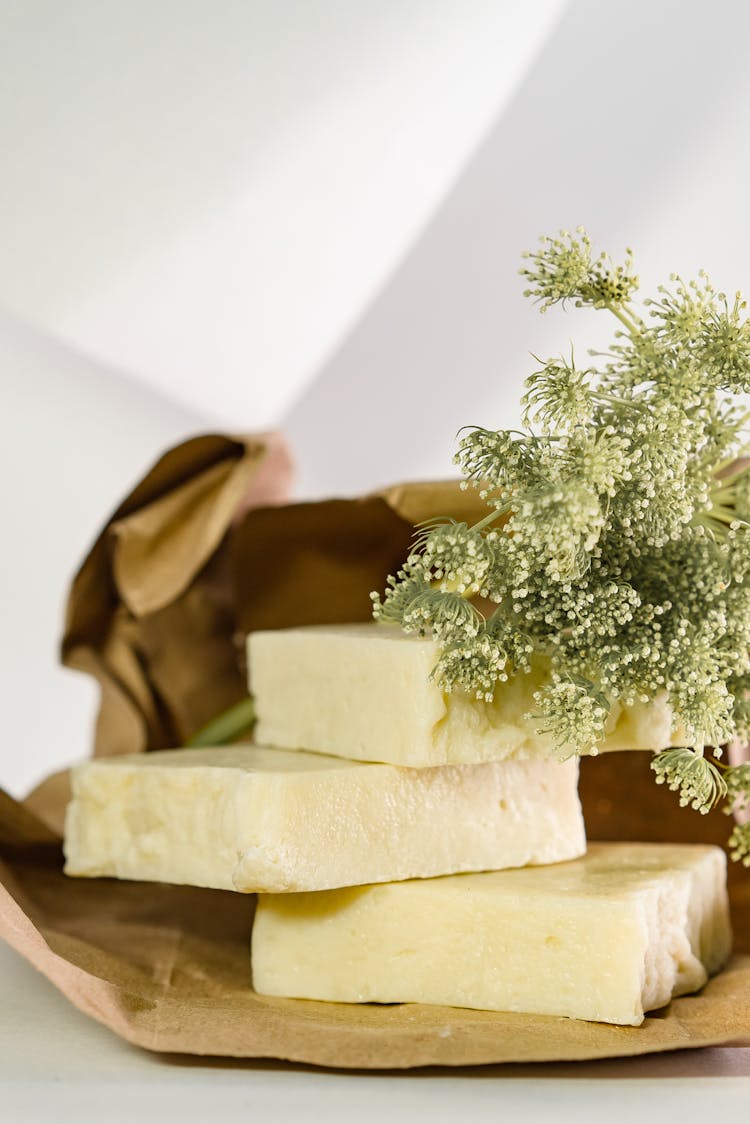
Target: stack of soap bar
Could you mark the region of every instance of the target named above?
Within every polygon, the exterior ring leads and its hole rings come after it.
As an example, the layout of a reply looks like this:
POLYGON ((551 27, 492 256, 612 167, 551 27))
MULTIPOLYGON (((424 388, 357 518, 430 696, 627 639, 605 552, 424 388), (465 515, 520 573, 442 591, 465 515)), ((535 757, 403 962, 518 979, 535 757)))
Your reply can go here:
POLYGON ((577 760, 563 763, 535 760, 412 770, 305 753, 247 746, 228 749, 176 750, 87 762, 73 770, 73 799, 67 814, 65 851, 67 874, 153 880, 243 891, 303 891, 470 871, 559 862, 584 853, 585 834, 577 788, 577 760))
MULTIPOLYGON (((532 695, 547 679, 544 666, 499 685, 492 703, 478 702, 461 691, 446 695, 429 676, 439 657, 437 644, 378 624, 316 627, 253 633, 248 640, 250 686, 258 715, 255 746, 176 750, 88 762, 75 770, 65 838, 66 873, 181 883, 260 894, 252 941, 254 986, 269 995, 352 1002, 416 1002, 566 1016, 637 1026, 646 1011, 701 986, 729 954, 724 852, 709 847, 596 844, 587 852, 577 785, 578 761, 557 761, 554 745, 526 715, 537 707, 532 695)), ((601 749, 662 749, 678 738, 666 700, 615 710, 601 749)))
POLYGON ((641 1024, 645 1011, 661 1007, 673 997, 697 989, 725 962, 730 946, 724 853, 714 847, 629 844, 594 844, 585 857, 559 866, 458 876, 301 895, 260 897, 252 940, 254 988, 262 994, 348 1002, 413 1002, 564 1016, 629 1025, 641 1024))
MULTIPOLYGON (((552 738, 539 733, 533 720, 524 716, 536 709, 533 693, 544 681, 544 670, 520 675, 497 687, 493 702, 481 702, 460 691, 445 694, 429 676, 440 655, 436 643, 379 623, 258 631, 248 637, 249 688, 255 699, 257 718, 256 739, 263 744, 304 749, 361 760, 380 761, 415 767, 556 755, 552 738)), ((626 749, 663 749, 674 743, 671 712, 665 700, 657 700, 647 705, 614 706, 601 750, 626 749)))

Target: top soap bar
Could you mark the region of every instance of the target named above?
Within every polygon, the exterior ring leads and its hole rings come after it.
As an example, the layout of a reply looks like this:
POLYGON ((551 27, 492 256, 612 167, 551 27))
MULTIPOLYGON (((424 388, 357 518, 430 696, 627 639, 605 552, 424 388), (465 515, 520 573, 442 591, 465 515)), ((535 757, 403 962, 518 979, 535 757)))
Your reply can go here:
MULTIPOLYGON (((436 641, 405 634, 401 629, 374 623, 320 626, 254 632, 248 638, 249 688, 255 699, 257 716, 256 737, 259 743, 285 748, 300 748, 342 757, 416 767, 557 755, 552 737, 538 733, 534 721, 523 716, 535 709, 533 694, 543 681, 543 672, 519 675, 498 686, 492 703, 479 701, 458 690, 446 695, 429 677, 439 655, 436 641)), ((672 714, 665 700, 630 707, 614 706, 600 750, 629 749, 661 750, 672 744, 672 714)))

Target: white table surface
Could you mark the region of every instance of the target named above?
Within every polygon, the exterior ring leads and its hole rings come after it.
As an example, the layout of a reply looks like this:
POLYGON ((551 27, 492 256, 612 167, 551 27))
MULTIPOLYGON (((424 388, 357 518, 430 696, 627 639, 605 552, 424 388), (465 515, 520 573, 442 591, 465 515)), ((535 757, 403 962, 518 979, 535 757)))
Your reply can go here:
POLYGON ((279 1063, 216 1061, 153 1055, 130 1046, 79 1012, 21 957, 0 942, 0 1121, 4 1124, 68 1124, 168 1121, 191 1122, 310 1121, 431 1121, 555 1121, 632 1122, 638 1112, 647 1120, 655 1119, 708 1122, 747 1112, 750 1105, 750 1047, 692 1051, 647 1058, 574 1065, 484 1067, 467 1070, 377 1074, 322 1071, 279 1063))

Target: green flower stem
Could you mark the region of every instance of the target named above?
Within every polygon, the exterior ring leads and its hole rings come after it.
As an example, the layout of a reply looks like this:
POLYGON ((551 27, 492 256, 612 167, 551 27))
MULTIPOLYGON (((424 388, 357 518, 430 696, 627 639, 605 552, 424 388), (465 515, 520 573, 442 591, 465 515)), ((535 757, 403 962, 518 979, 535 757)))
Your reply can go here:
POLYGON ((618 408, 622 408, 634 410, 642 410, 642 406, 638 402, 593 390, 592 397, 598 402, 618 408))
POLYGON ((511 505, 507 503, 504 507, 493 510, 487 516, 471 526, 473 531, 481 531, 492 524, 496 519, 503 515, 508 513, 511 505))
POLYGON ((641 330, 636 322, 632 319, 619 307, 611 303, 607 303, 602 307, 605 307, 621 322, 631 336, 637 336, 641 330))
POLYGON ((233 742, 252 729, 256 719, 255 705, 252 697, 247 697, 212 719, 192 735, 186 742, 186 748, 196 748, 222 746, 233 742))
POLYGON ((712 501, 711 514, 717 505, 723 509, 731 508, 734 502, 736 494, 733 487, 711 490, 709 493, 712 501))
POLYGON ((734 509, 722 505, 713 503, 707 514, 713 519, 730 524, 738 522, 742 522, 737 515, 734 509))

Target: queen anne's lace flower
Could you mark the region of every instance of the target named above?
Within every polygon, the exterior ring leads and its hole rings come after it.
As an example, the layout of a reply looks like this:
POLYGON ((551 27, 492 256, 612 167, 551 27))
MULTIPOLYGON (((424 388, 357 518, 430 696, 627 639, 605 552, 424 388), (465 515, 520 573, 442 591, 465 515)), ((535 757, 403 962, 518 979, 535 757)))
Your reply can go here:
MULTIPOLYGON (((442 653, 433 674, 446 690, 459 689, 490 700, 497 684, 541 661, 551 669, 549 683, 538 693, 536 719, 565 753, 593 752, 600 741, 613 702, 647 701, 665 693, 688 746, 655 757, 656 778, 679 793, 681 802, 704 812, 725 795, 732 806, 750 797, 750 771, 721 763, 719 747, 734 735, 750 733, 750 466, 737 458, 749 451, 745 427, 749 417, 734 394, 750 391, 750 327, 743 300, 716 292, 704 275, 688 283, 675 275, 638 309, 633 303, 638 286, 629 251, 620 266, 593 252, 586 233, 542 239, 541 248, 525 257, 526 292, 545 308, 559 302, 608 310, 618 322, 615 337, 606 353, 591 353, 597 364, 578 368, 573 357, 546 362, 526 380, 524 430, 463 430, 455 458, 469 487, 476 487, 487 504, 487 515, 472 527, 446 519, 424 525, 403 568, 374 599, 375 617, 439 639, 442 653), (488 617, 474 603, 479 596, 495 606, 488 617)), ((750 863, 750 830, 737 828, 732 838, 736 856, 750 863)))

